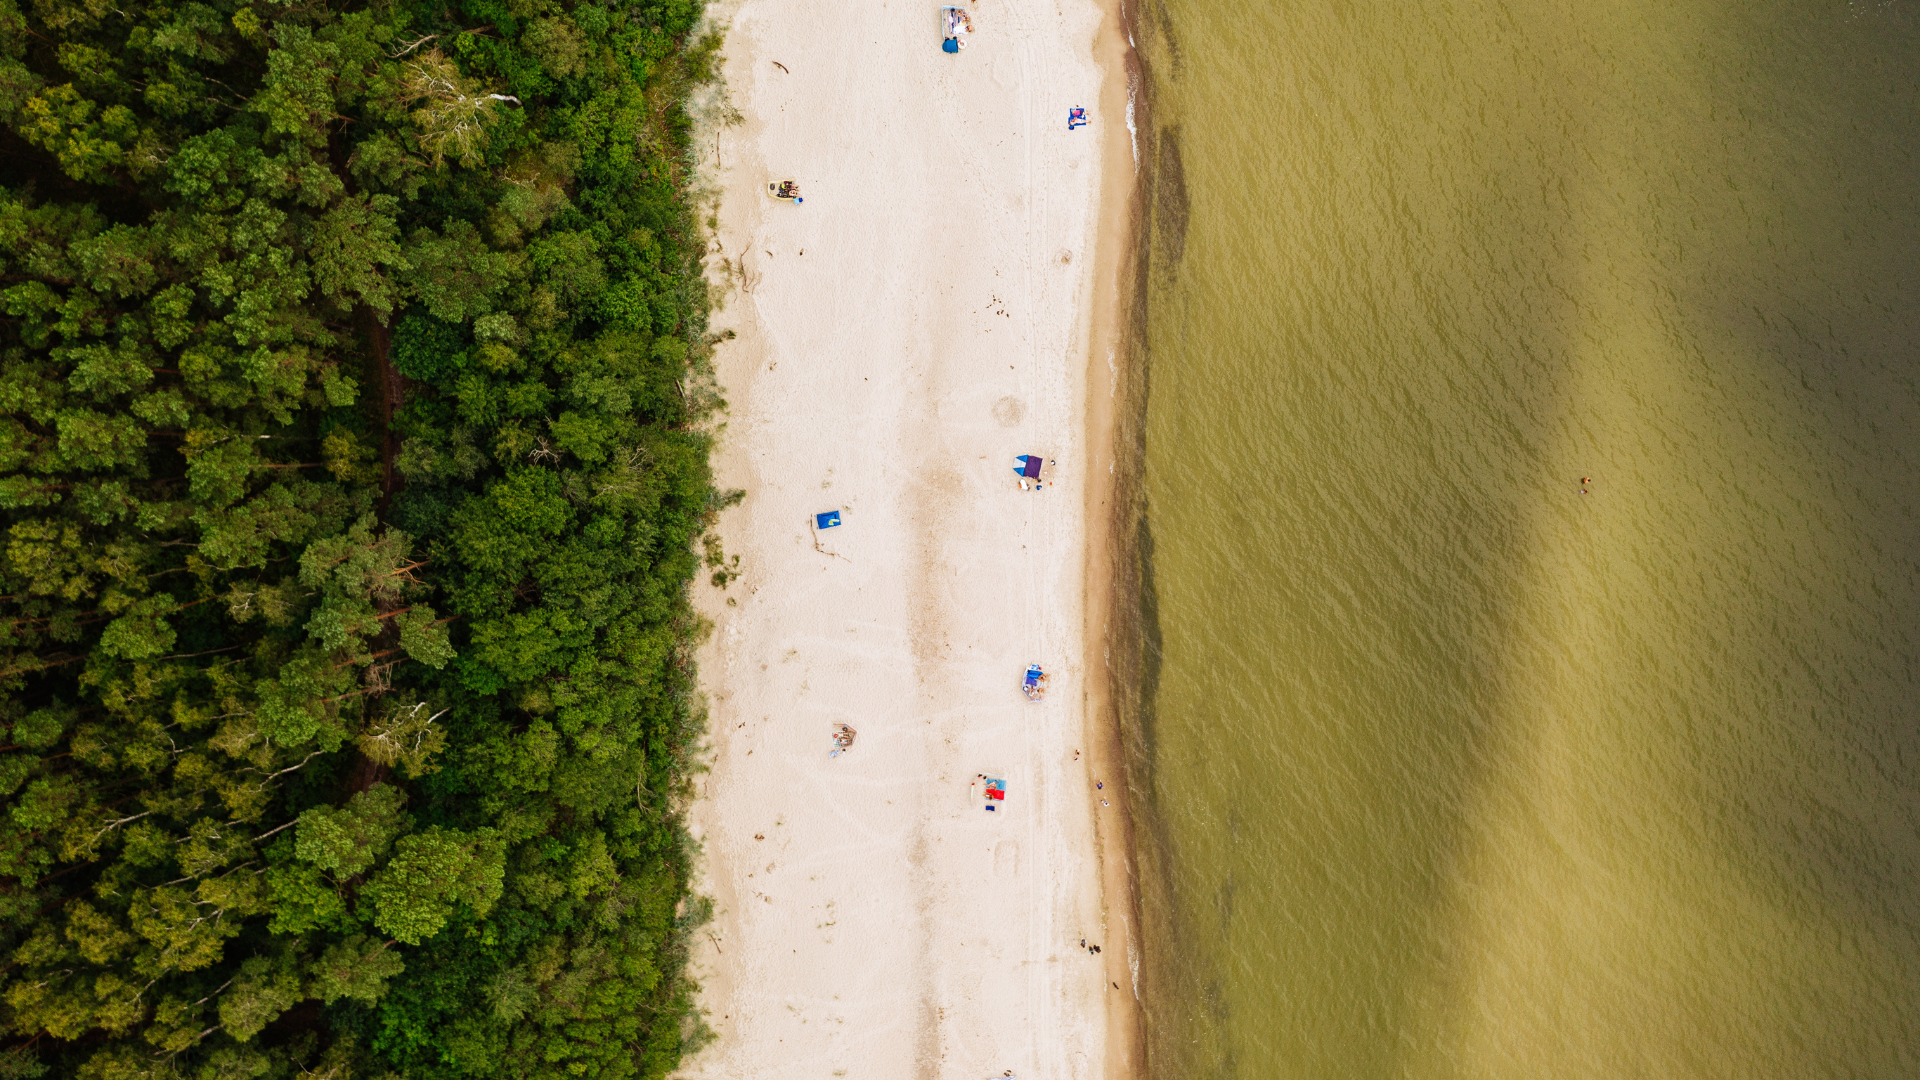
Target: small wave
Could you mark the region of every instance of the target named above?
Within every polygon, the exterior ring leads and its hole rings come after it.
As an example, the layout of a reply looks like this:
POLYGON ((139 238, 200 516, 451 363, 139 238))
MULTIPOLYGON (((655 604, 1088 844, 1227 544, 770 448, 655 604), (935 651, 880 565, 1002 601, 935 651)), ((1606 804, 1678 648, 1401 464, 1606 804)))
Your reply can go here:
POLYGON ((1130 73, 1129 78, 1125 125, 1129 134, 1136 174, 1139 168, 1139 153, 1135 115, 1136 109, 1135 102, 1138 86, 1137 81, 1130 73))

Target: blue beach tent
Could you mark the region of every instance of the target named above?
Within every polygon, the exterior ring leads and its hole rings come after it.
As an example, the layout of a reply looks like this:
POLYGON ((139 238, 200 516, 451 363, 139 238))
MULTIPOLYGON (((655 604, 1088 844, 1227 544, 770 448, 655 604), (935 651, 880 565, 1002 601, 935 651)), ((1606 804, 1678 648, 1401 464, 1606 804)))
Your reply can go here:
POLYGON ((816 514, 816 528, 823 529, 839 526, 841 522, 840 512, 836 510, 816 514))
POLYGON ((945 38, 942 43, 942 51, 951 54, 956 54, 959 50, 959 44, 957 40, 953 38, 945 38))

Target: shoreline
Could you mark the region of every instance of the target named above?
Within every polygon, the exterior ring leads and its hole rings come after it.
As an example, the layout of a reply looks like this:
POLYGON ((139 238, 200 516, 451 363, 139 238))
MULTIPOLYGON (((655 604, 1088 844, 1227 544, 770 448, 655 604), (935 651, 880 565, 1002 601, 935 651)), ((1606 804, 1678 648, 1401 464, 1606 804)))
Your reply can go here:
POLYGON ((1101 203, 1099 252, 1091 276, 1092 308, 1085 418, 1089 456, 1086 508, 1085 653, 1099 659, 1104 678, 1088 679, 1086 725, 1096 769, 1114 778, 1120 812, 1095 830, 1100 851, 1100 889, 1107 912, 1118 908, 1127 946, 1107 963, 1108 980, 1129 989, 1127 996, 1108 999, 1106 1076, 1111 1080, 1143 1080, 1147 1075, 1145 1012, 1140 979, 1144 949, 1134 819, 1136 813, 1121 708, 1133 677, 1125 660, 1116 667, 1115 635, 1125 631, 1114 620, 1126 613, 1127 562, 1123 542, 1134 467, 1121 443, 1126 430, 1121 418, 1132 410, 1140 356, 1134 332, 1140 295, 1141 244, 1145 242, 1145 175, 1134 128, 1147 123, 1146 81, 1132 33, 1132 16, 1122 0, 1104 0, 1110 16, 1094 49, 1106 72, 1102 106, 1127 117, 1127 125, 1108 130, 1101 203))
POLYGON ((702 168, 719 202, 708 256, 717 297, 715 374, 732 404, 713 453, 717 485, 748 492, 715 529, 741 569, 729 588, 695 587, 695 606, 714 628, 697 656, 709 711, 709 761, 688 821, 704 851, 698 891, 714 904, 690 965, 713 1038, 676 1076, 837 1075, 1139 1077, 1144 1057, 1137 982, 1139 937, 1123 738, 1107 656, 1118 583, 1121 413, 1132 399, 1128 360, 1142 186, 1124 116, 1140 78, 1118 0, 1025 11, 977 7, 974 47, 954 58, 879 8, 816 30, 786 9, 744 0, 709 14, 727 32, 726 89, 702 168), (1059 493, 1021 494, 996 458, 1020 450, 1056 455, 1059 493), (1003 772, 1019 800, 991 819, 964 804, 966 777, 981 766, 1003 772), (1055 687, 1042 707, 1022 702, 1007 675, 1031 658, 1045 659, 1055 687), (1090 105, 1098 146, 1055 132, 1066 103, 1090 105), (886 100, 947 102, 939 124, 899 124, 886 100), (824 760, 826 722, 850 722, 861 734, 845 758, 824 760), (772 203, 760 187, 774 173, 801 181, 806 206, 772 203), (846 514, 839 531, 796 533, 793 520, 830 507, 846 514), (969 207, 962 230, 940 209, 956 195, 969 207), (1105 942, 1097 964, 1072 943, 1105 942))

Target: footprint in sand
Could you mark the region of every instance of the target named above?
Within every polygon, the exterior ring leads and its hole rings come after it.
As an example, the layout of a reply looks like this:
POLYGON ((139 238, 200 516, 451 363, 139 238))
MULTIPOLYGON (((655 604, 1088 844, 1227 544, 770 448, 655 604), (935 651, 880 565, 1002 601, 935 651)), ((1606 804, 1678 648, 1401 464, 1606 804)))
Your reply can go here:
POLYGON ((1006 840, 998 843, 994 849, 994 869, 997 876, 1006 877, 1018 876, 1019 868, 1019 847, 1016 841, 1006 840))

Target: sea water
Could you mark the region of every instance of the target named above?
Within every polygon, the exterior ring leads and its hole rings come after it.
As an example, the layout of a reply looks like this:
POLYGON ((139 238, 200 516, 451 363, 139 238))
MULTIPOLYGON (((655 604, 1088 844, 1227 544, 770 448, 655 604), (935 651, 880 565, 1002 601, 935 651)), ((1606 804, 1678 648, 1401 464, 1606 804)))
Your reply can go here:
POLYGON ((1134 740, 1149 1052, 1155 1078, 1920 1077, 1920 48, 1920 4, 1847 0, 1158 0, 1130 14, 1148 67, 1141 156, 1152 172, 1145 328, 1145 660, 1134 740))

